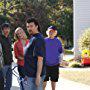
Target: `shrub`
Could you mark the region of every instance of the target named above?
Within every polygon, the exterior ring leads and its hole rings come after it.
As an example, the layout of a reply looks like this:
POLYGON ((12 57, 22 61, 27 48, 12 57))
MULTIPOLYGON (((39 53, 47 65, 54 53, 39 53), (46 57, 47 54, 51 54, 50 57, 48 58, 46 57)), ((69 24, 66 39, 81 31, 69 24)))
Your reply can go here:
POLYGON ((90 50, 90 28, 88 29, 86 29, 82 34, 79 39, 78 45, 79 43, 79 49, 81 50, 85 50, 86 49, 90 50))
POLYGON ((64 52, 66 54, 73 54, 73 51, 65 49, 64 52))
POLYGON ((74 61, 74 59, 68 59, 65 61, 70 62, 74 61))
POLYGON ((69 67, 73 67, 77 68, 81 67, 81 64, 77 62, 74 61, 74 62, 69 63, 69 67))

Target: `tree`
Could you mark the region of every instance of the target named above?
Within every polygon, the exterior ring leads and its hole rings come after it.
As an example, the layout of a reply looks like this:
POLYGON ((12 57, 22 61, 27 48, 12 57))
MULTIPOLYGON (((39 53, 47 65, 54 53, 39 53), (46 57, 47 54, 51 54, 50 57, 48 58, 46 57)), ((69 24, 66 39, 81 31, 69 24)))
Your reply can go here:
POLYGON ((57 26, 58 30, 58 34, 63 36, 67 43, 66 46, 70 46, 70 44, 73 45, 73 0, 56 0, 56 4, 55 2, 54 4, 55 0, 47 0, 47 7, 48 13, 48 17, 51 22, 50 21, 50 25, 54 25, 57 26), (71 43, 68 43, 69 42, 71 43))
POLYGON ((48 26, 53 25, 55 25, 57 27, 58 31, 58 35, 63 36, 67 42, 69 42, 67 41, 73 42, 73 0, 5 0, 7 1, 5 5, 5 10, 3 6, 5 2, 2 1, 4 0, 1 0, 0 5, 1 11, 0 13, 3 14, 4 14, 4 10, 5 11, 6 15, 10 20, 12 25, 12 30, 13 28, 12 32, 14 32, 15 28, 19 26, 21 26, 25 31, 26 29, 25 22, 27 18, 32 17, 36 17, 40 23, 42 32, 45 36, 46 35, 46 31, 48 27, 48 26))

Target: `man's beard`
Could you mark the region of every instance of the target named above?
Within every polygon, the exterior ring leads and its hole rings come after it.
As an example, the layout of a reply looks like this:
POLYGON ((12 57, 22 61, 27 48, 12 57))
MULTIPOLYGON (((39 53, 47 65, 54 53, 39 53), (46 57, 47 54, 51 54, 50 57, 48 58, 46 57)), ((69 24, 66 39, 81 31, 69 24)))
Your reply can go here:
POLYGON ((31 30, 28 31, 29 35, 32 35, 33 34, 31 30))

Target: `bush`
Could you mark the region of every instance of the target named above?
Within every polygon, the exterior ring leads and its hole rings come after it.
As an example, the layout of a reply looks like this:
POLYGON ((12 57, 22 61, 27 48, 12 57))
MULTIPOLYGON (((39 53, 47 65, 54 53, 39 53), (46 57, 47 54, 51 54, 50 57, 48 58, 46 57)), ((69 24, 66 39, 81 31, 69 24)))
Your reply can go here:
POLYGON ((90 28, 88 29, 86 29, 82 34, 79 39, 78 45, 79 43, 79 49, 81 50, 85 50, 86 49, 90 50, 90 28))
POLYGON ((77 68, 81 67, 81 64, 77 62, 74 61, 74 62, 69 63, 69 67, 72 67, 75 68, 73 67, 77 68))
POLYGON ((74 59, 68 59, 65 61, 70 62, 74 61, 74 59))
POLYGON ((64 52, 66 54, 73 54, 73 51, 65 49, 64 52))

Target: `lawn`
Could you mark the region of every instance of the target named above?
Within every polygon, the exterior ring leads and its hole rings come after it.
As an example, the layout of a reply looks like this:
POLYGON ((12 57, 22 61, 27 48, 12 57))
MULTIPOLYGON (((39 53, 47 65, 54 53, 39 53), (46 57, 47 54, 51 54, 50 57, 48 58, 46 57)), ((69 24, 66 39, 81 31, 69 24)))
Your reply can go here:
POLYGON ((83 69, 79 70, 75 69, 77 70, 64 69, 61 69, 60 72, 60 76, 67 79, 77 82, 82 83, 88 85, 90 85, 90 69, 89 71, 90 68, 86 69, 83 69))
POLYGON ((70 54, 74 54, 74 52, 72 50, 64 49, 64 53, 67 55, 70 54))

